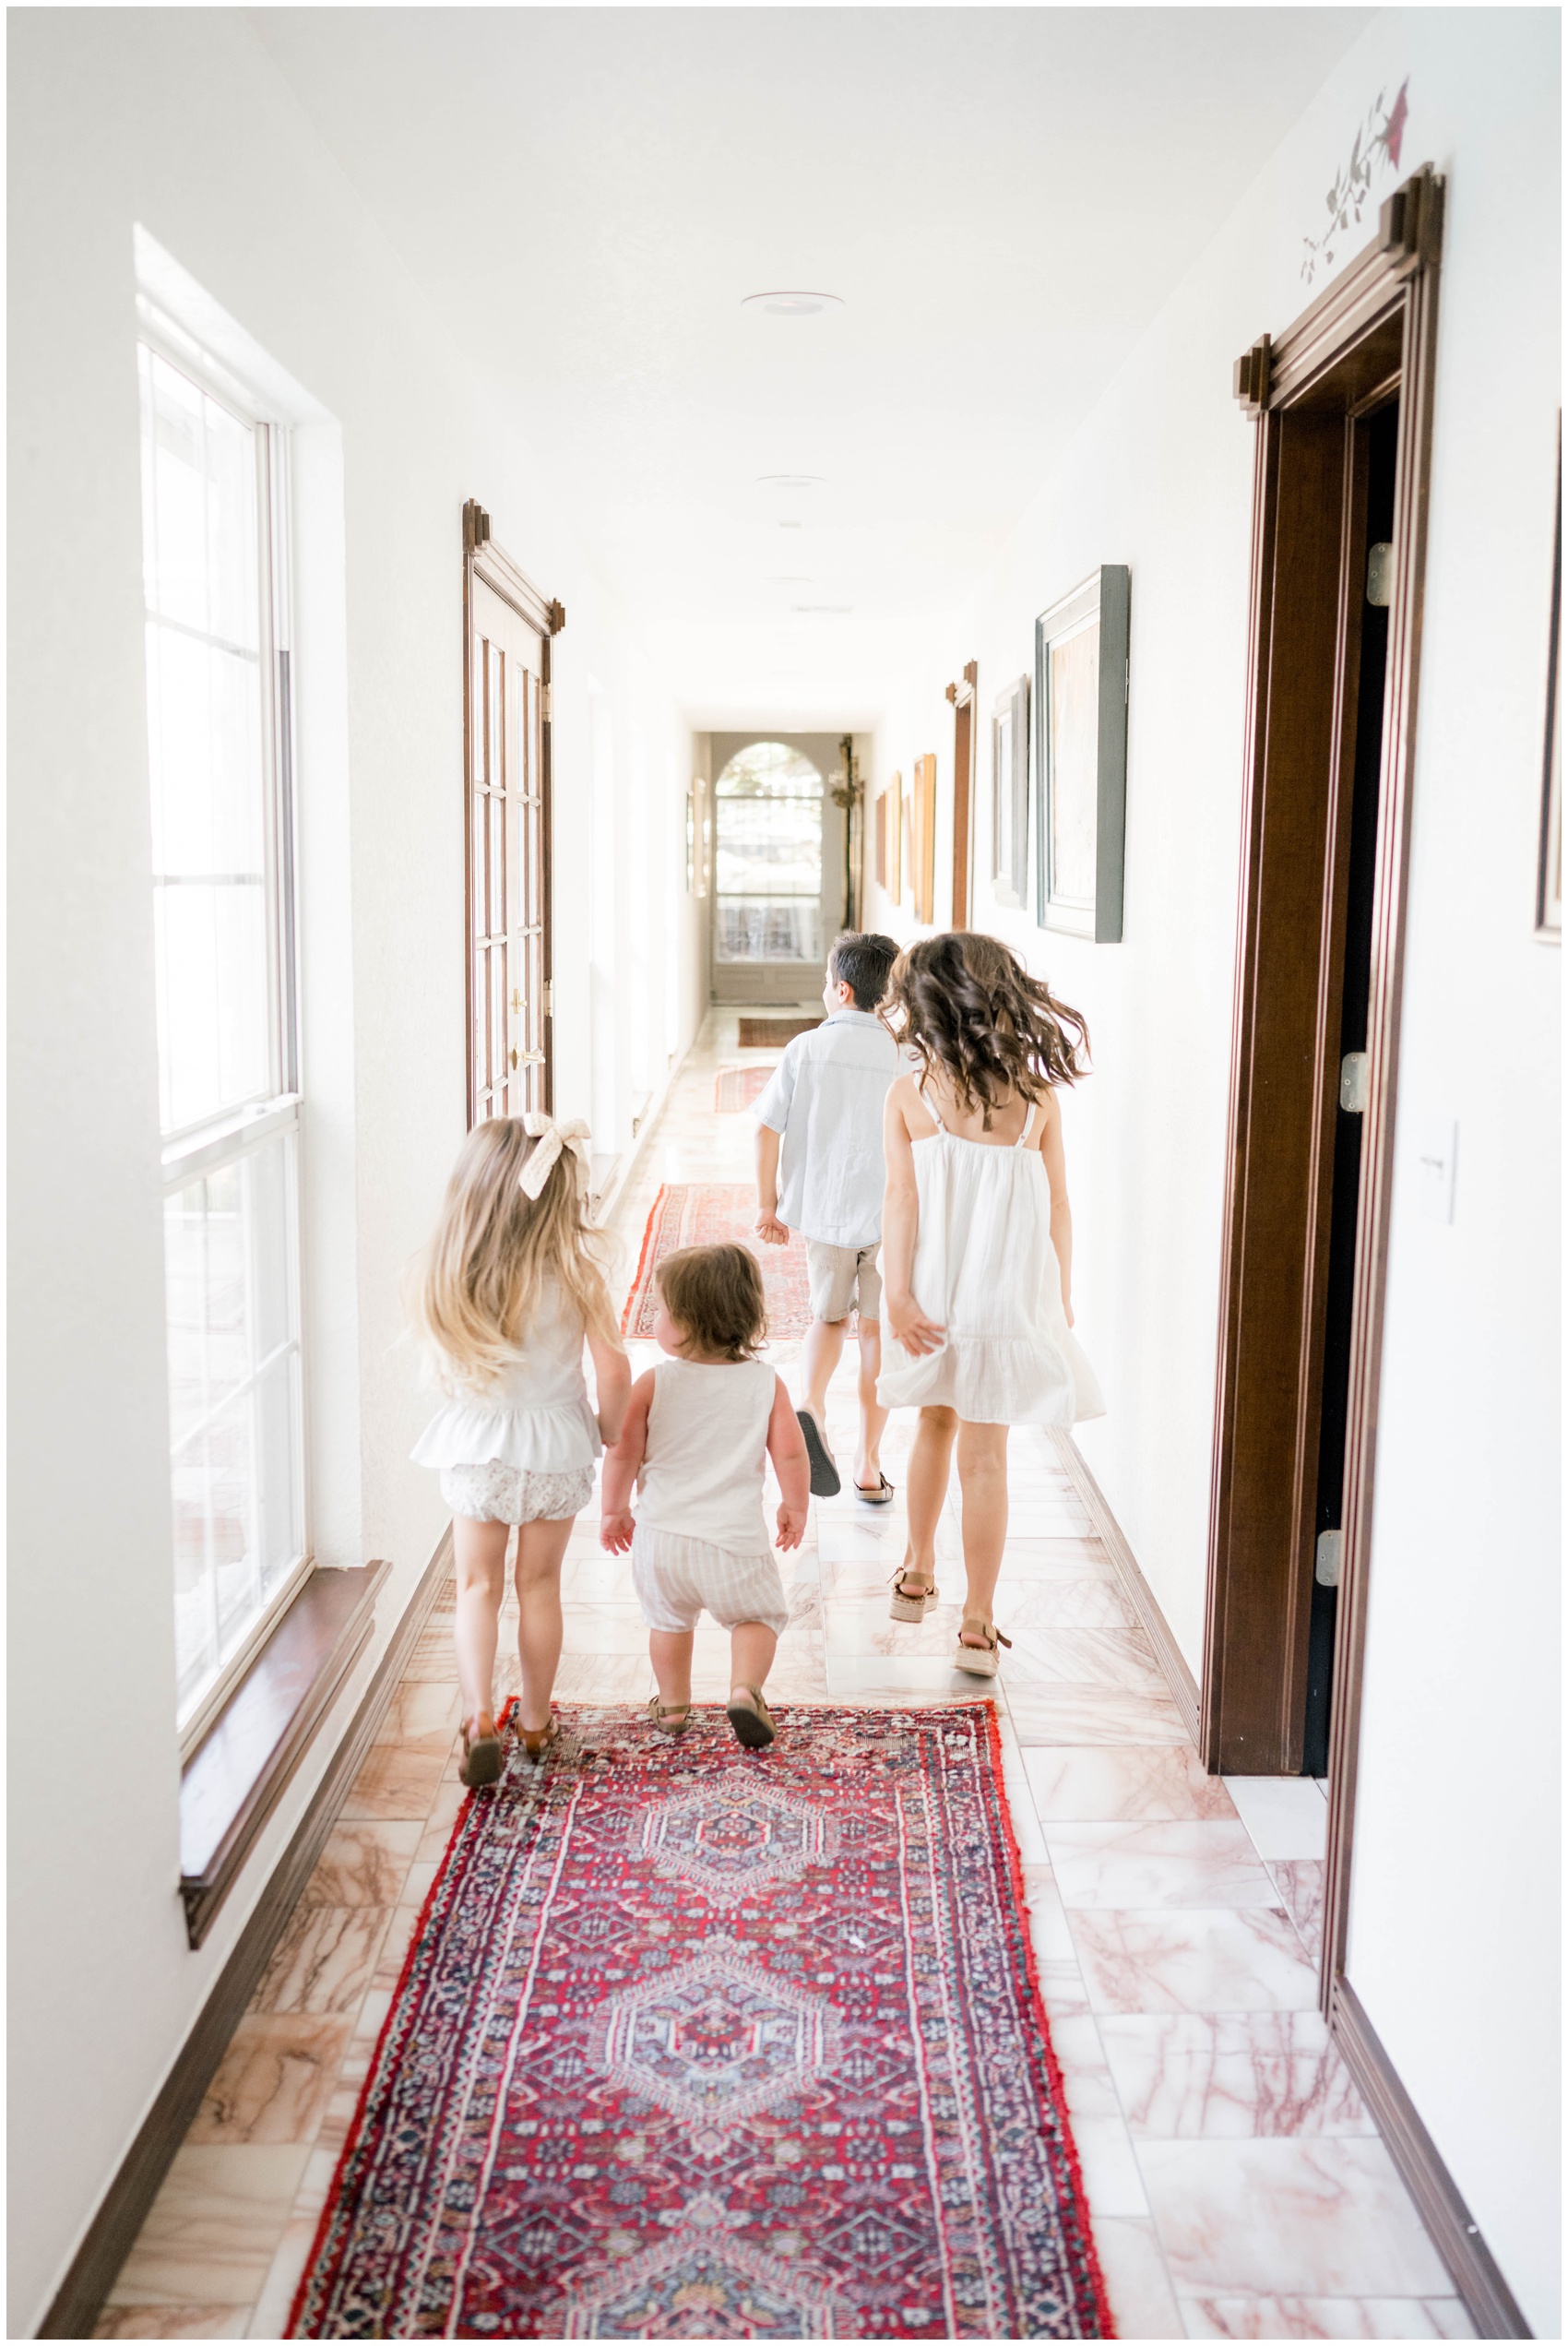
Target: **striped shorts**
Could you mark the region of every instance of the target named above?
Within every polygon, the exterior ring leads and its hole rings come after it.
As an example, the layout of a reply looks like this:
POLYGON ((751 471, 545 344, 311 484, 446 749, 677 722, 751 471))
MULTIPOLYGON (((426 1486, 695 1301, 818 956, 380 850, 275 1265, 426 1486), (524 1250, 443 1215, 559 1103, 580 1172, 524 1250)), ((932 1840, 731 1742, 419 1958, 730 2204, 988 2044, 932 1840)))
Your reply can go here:
POLYGON ((790 1621, 789 1607, 778 1562, 770 1552, 738 1554, 704 1542, 638 1524, 635 1532, 632 1553, 634 1586, 646 1625, 651 1629, 680 1633, 693 1630, 702 1610, 725 1629, 755 1621, 781 1635, 790 1621))

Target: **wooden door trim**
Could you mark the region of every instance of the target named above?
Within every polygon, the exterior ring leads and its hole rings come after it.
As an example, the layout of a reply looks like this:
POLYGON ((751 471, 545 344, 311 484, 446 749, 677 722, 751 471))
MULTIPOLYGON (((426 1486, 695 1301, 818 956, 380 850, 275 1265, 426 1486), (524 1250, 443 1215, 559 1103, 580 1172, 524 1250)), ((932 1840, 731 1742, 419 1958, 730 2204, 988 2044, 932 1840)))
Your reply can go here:
MULTIPOLYGON (((1443 185, 1427 165, 1384 205, 1377 238, 1277 340, 1264 337, 1236 363, 1234 391, 1257 424, 1251 560, 1243 807, 1204 1675, 1203 1746, 1211 1769, 1222 1760, 1227 1685, 1241 1657, 1228 1649, 1228 1598, 1245 1560, 1235 1550, 1230 1501, 1237 1487, 1238 1348, 1248 1266, 1247 1186, 1253 1120, 1263 837, 1269 785, 1284 748, 1270 738, 1269 704, 1275 680, 1279 467, 1283 431, 1354 431, 1354 418, 1391 394, 1390 346, 1397 334, 1400 407, 1395 603, 1390 612, 1369 1033, 1372 1093, 1364 1121, 1339 1622, 1334 1701, 1324 2000, 1343 1965, 1362 1655, 1394 1119, 1399 1000, 1431 441, 1431 384, 1443 185)), ((1322 1298, 1322 1213, 1305 1233, 1300 1358, 1293 1360, 1299 1460, 1317 1410, 1309 1334, 1322 1298)), ((1289 1608, 1300 1601, 1301 1554, 1290 1558, 1275 1680, 1263 1693, 1272 1708, 1277 1748, 1256 1754, 1265 1768, 1282 1764, 1297 1709, 1289 1608)), ((1332 1110, 1323 1064, 1339 977, 1320 960, 1314 1014, 1318 1063, 1309 1125, 1315 1137, 1301 1198, 1321 1201, 1323 1135, 1332 1110)), ((1323 744, 1336 778, 1354 739, 1344 720, 1348 599, 1355 586, 1341 529, 1335 736, 1323 744)), ((1327 832, 1322 843, 1324 935, 1343 880, 1345 840, 1327 832)), ((1297 1487, 1291 1507, 1299 1550, 1303 1500, 1297 1487)))
POLYGON ((492 537, 490 516, 475 499, 469 499, 462 507, 463 846, 465 917, 464 1053, 467 1124, 472 1127, 476 1110, 472 1048, 474 951, 472 888, 473 630, 473 586, 477 579, 507 604, 540 639, 540 791, 542 977, 546 996, 542 1024, 544 1060, 542 1090, 546 1113, 553 1111, 553 972, 552 644, 565 625, 565 610, 558 600, 546 599, 492 537))
POLYGON ((968 930, 972 907, 975 779, 977 761, 978 662, 971 661, 965 665, 960 681, 947 685, 944 697, 954 706, 955 719, 953 873, 950 924, 956 930, 968 930), (967 720, 967 745, 962 759, 958 753, 967 720))

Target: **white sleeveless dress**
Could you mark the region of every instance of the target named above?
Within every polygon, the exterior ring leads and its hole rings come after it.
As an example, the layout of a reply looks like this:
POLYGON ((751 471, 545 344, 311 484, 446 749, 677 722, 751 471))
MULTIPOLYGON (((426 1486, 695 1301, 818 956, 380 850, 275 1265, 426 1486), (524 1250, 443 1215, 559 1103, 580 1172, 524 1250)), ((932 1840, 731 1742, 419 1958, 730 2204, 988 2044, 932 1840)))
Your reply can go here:
POLYGON ((921 1357, 908 1352, 886 1331, 877 1398, 885 1407, 947 1406, 970 1423, 1064 1425, 1105 1413, 1105 1404, 1093 1370, 1067 1324, 1062 1299, 1060 1268, 1050 1233, 1051 1190, 1039 1149, 1029 1146, 1038 1112, 1032 1102, 1020 1140, 1011 1147, 970 1140, 949 1132, 922 1090, 921 1101, 938 1126, 934 1134, 911 1142, 920 1205, 912 1288, 922 1314, 947 1331, 940 1350, 921 1357))

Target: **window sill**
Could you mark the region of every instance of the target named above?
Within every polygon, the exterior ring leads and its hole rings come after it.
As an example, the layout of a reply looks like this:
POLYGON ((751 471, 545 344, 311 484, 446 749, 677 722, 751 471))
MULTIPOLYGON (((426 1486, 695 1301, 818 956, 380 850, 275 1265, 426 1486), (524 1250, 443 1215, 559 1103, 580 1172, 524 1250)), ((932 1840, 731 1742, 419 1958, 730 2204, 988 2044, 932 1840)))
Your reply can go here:
POLYGON ((373 1632, 375 1594, 392 1567, 385 1560, 349 1569, 316 1568, 307 1578, 183 1769, 181 1795, 181 1888, 190 1947, 199 1947, 264 1825, 300 1765, 322 1720, 373 1632))

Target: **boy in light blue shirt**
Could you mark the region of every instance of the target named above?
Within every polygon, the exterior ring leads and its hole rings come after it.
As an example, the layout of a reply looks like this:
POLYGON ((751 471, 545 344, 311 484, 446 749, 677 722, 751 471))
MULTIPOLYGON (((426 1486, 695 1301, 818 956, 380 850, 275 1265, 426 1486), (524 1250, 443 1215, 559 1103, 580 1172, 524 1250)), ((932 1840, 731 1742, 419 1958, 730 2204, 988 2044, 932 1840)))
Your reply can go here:
POLYGON ((884 1182, 883 1117, 885 1094, 903 1066, 898 1044, 876 1014, 898 947, 885 935, 845 934, 830 952, 824 995, 827 1022, 791 1041, 756 1107, 757 1233, 768 1244, 785 1244, 792 1228, 805 1236, 813 1318, 803 1349, 804 1402, 797 1412, 809 1451, 813 1495, 833 1496, 842 1485, 826 1435, 826 1391, 841 1354, 849 1313, 858 1312, 860 1430, 854 1462, 855 1494, 869 1505, 888 1505, 893 1488, 881 1472, 878 1447, 887 1414, 875 1399, 880 1364, 880 1279, 877 1268, 884 1182))

